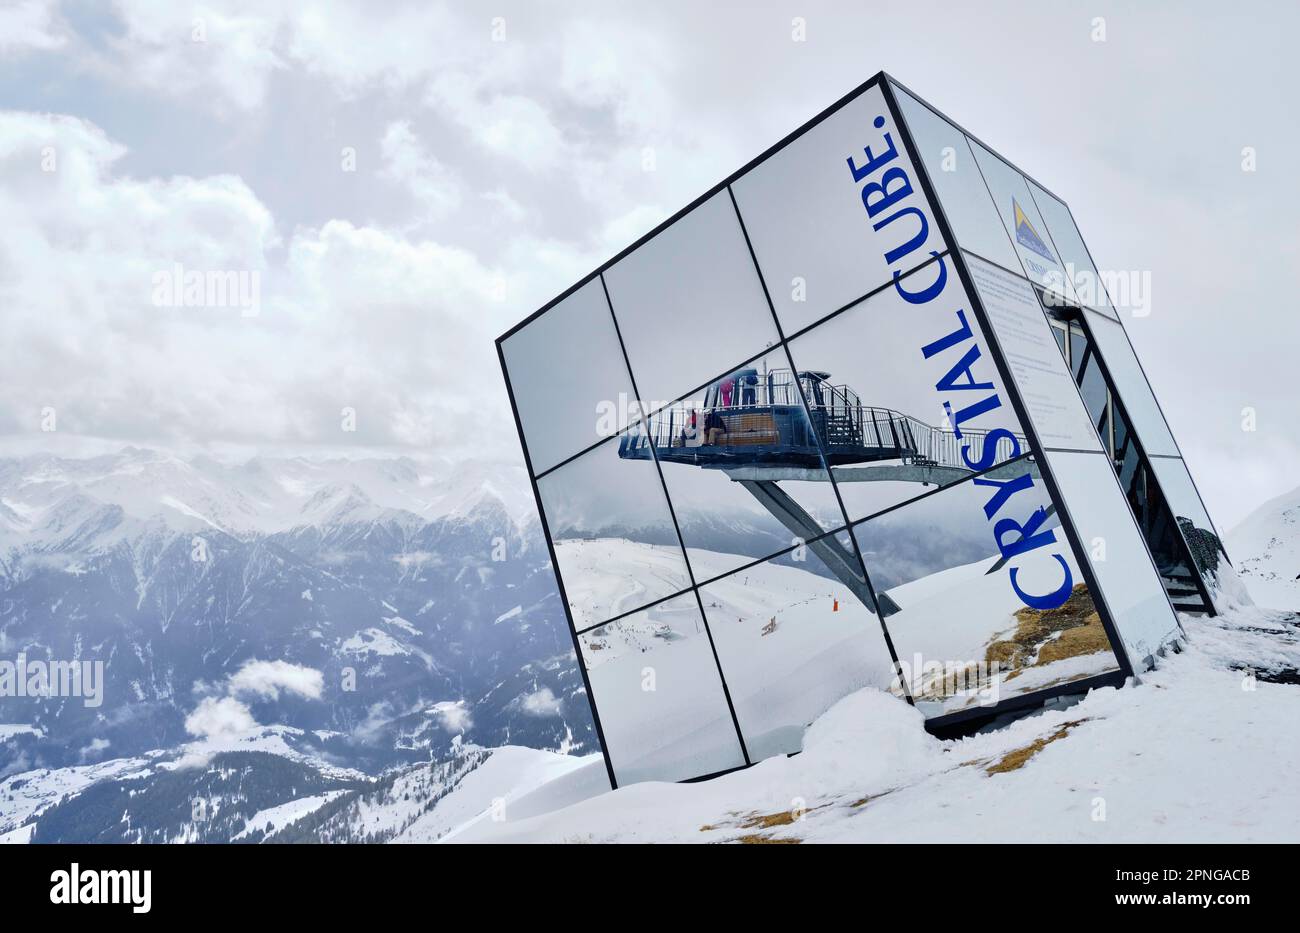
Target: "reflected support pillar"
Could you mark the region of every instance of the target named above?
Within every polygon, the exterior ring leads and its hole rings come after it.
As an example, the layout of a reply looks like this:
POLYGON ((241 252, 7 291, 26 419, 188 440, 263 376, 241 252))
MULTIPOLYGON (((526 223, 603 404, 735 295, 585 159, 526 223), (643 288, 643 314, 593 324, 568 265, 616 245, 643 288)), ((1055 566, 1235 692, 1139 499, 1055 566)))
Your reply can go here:
POLYGON ((779 521, 814 552, 846 587, 867 607, 883 617, 899 611, 897 604, 886 594, 880 594, 879 608, 869 587, 856 571, 857 564, 856 557, 842 547, 834 536, 825 536, 817 522, 775 482, 766 480, 738 480, 742 485, 779 521))

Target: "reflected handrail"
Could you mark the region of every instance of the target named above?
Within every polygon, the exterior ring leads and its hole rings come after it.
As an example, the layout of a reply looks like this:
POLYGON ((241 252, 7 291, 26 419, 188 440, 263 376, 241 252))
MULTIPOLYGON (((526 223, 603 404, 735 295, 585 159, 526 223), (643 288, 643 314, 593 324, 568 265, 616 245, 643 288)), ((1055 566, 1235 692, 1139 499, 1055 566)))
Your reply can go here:
MULTIPOLYGON (((628 459, 650 459, 653 453, 659 460, 706 466, 767 465, 816 469, 822 465, 822 456, 830 466, 895 460, 910 465, 971 470, 962 451, 981 455, 988 431, 939 428, 896 410, 864 404, 851 386, 829 382, 829 373, 814 371, 768 370, 742 369, 704 388, 702 399, 678 401, 661 409, 635 427, 620 442, 619 456, 628 459)), ((1024 435, 1007 435, 997 441, 996 459, 1001 462, 1029 449, 1024 435)))

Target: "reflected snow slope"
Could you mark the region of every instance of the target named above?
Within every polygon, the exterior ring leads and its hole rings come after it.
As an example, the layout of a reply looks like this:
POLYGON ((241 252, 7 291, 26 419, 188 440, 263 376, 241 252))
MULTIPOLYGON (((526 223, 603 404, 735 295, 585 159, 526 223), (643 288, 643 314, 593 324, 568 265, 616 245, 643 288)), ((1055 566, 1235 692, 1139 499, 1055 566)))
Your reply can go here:
MULTIPOLYGON (((990 558, 929 575, 887 591, 902 610, 886 620, 919 708, 928 716, 940 715, 1119 669, 1086 586, 1079 584, 1066 604, 1058 609, 1041 612, 1025 607, 1001 575, 988 572, 997 559, 990 558)), ((1082 579, 1072 554, 1066 560, 1075 579, 1082 579)))
MULTIPOLYGON (((840 698, 866 685, 891 690, 895 674, 875 616, 810 553, 802 563, 787 557, 757 565, 701 587, 701 600, 751 760, 799 750, 803 728, 840 698)), ((677 754, 672 745, 686 742, 685 733, 724 731, 727 718, 699 612, 692 595, 668 599, 675 587, 678 549, 611 538, 557 542, 567 567, 578 569, 568 594, 572 605, 592 608, 592 618, 617 616, 656 599, 663 601, 594 630, 583 638, 583 653, 611 747, 636 759, 615 762, 622 784, 653 775, 656 756, 677 754), (647 697, 641 681, 647 664, 656 668, 659 697, 647 697)), ((926 716, 935 716, 1119 669, 1088 592, 1081 583, 1065 606, 1042 613, 1024 606, 1001 573, 988 573, 998 560, 995 555, 897 585, 887 592, 901 610, 886 620, 915 698, 926 716)), ((692 548, 689 561, 705 577, 730 570, 732 556, 692 548)), ((733 749, 720 739, 712 744, 697 734, 696 743, 709 747, 714 772, 735 765, 733 749)), ((1067 561, 1075 580, 1083 579, 1072 555, 1067 561)))

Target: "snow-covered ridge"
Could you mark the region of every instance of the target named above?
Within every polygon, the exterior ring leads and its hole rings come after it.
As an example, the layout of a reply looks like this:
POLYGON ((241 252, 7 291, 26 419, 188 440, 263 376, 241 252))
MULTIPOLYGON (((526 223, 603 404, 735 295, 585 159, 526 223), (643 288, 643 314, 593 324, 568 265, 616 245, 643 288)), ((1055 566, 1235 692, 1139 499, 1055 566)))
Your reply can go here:
POLYGON ((127 535, 153 523, 182 532, 220 531, 236 536, 274 533, 300 527, 389 520, 419 522, 466 517, 484 508, 501 509, 519 528, 529 523, 535 510, 522 466, 505 463, 454 463, 433 459, 394 458, 324 459, 259 457, 233 464, 203 456, 183 457, 164 452, 128 447, 114 454, 78 459, 45 455, 0 459, 0 539, 12 544, 64 538, 81 526, 119 527, 127 535))
POLYGON ((1258 605, 1300 611, 1300 487, 1260 506, 1227 535, 1226 547, 1241 579, 1258 605))

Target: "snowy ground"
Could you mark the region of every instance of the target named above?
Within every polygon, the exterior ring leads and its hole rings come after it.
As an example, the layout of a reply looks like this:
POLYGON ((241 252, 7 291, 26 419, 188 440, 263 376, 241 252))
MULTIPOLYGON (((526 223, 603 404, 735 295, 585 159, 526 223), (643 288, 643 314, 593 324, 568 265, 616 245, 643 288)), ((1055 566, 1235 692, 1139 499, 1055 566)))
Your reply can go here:
POLYGON ((920 713, 878 689, 863 689, 836 704, 806 731, 803 755, 769 760, 753 768, 700 784, 645 783, 587 796, 603 785, 603 762, 597 757, 570 761, 567 768, 550 753, 513 750, 514 758, 529 758, 522 786, 515 785, 523 761, 491 772, 485 766, 439 804, 429 816, 478 803, 477 813, 445 838, 459 842, 735 842, 852 841, 977 842, 1293 841, 1300 836, 1300 745, 1293 741, 1300 718, 1300 686, 1264 679, 1300 669, 1300 620, 1288 614, 1246 607, 1213 619, 1183 618, 1188 638, 1183 652, 1166 657, 1140 684, 1096 691, 1068 709, 1046 711, 985 734, 944 743, 924 733, 920 713), (524 807, 497 804, 495 820, 487 800, 522 799, 533 801, 524 807), (553 781, 537 782, 548 766, 560 773, 553 781))

